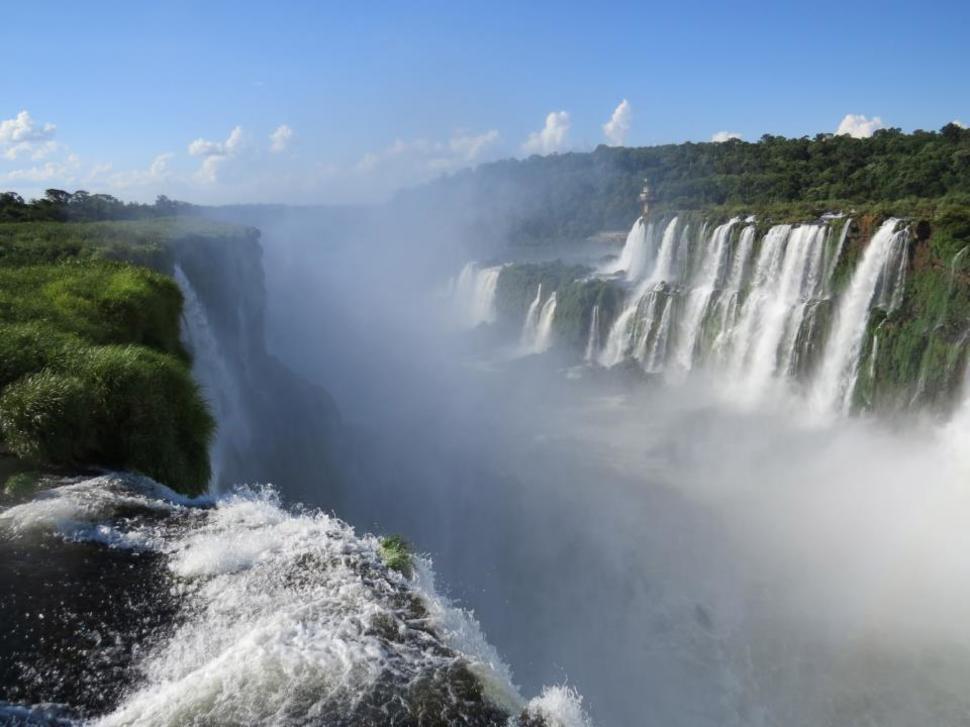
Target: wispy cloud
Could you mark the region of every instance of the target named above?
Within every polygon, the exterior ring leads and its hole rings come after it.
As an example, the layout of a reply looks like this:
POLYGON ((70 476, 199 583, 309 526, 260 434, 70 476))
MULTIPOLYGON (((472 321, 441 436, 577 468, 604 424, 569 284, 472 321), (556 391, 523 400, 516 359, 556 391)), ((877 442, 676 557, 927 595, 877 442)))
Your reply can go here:
POLYGON ((37 184, 57 182, 59 184, 70 184, 74 182, 80 169, 80 160, 76 155, 70 154, 62 161, 49 161, 41 165, 36 165, 31 167, 12 170, 2 176, 8 181, 16 183, 20 182, 37 184))
POLYGON ((479 134, 458 132, 446 141, 436 141, 424 139, 406 140, 398 139, 382 150, 365 154, 356 165, 356 172, 370 173, 392 164, 409 168, 415 180, 419 182, 423 178, 469 166, 480 160, 483 152, 500 138, 497 130, 490 130, 479 134))
POLYGON ((545 155, 561 151, 565 148, 571 124, 570 115, 565 111, 554 111, 547 115, 543 128, 530 134, 522 146, 522 151, 527 154, 536 154, 545 155))
POLYGON ((111 163, 94 166, 85 179, 85 183, 104 184, 114 190, 135 190, 141 188, 156 188, 169 182, 173 177, 171 163, 175 155, 169 152, 157 155, 146 169, 139 169, 114 171, 111 163))
POLYGON ((625 142, 630 129, 632 117, 632 107, 626 99, 623 99, 614 110, 609 120, 603 126, 603 131, 607 140, 611 145, 618 146, 622 146, 625 142))

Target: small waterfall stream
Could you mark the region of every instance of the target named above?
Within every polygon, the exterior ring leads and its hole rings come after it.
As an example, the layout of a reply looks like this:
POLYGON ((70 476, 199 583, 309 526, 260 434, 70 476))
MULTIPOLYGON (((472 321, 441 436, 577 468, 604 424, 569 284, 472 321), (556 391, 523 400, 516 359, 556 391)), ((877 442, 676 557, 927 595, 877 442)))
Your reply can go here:
POLYGON ((525 350, 530 350, 534 345, 537 339, 539 322, 540 308, 542 300, 542 286, 540 282, 537 288, 536 296, 531 303, 527 311, 520 338, 520 345, 525 350))
POLYGON ((244 411, 242 387, 210 323, 203 305, 194 288, 181 267, 175 264, 174 277, 183 295, 185 303, 183 314, 184 318, 183 342, 193 357, 192 371, 210 405, 218 426, 210 452, 212 471, 209 489, 216 490, 222 485, 221 477, 225 462, 232 452, 244 450, 252 438, 244 411))
POLYGON ((600 345, 600 334, 599 327, 600 307, 597 303, 593 308, 592 312, 588 338, 584 358, 584 363, 591 364, 595 361, 596 353, 599 349, 600 345))
POLYGON ((557 302, 557 295, 554 291, 542 307, 536 328, 534 341, 531 348, 533 353, 543 353, 551 347, 553 338, 553 324, 557 302))

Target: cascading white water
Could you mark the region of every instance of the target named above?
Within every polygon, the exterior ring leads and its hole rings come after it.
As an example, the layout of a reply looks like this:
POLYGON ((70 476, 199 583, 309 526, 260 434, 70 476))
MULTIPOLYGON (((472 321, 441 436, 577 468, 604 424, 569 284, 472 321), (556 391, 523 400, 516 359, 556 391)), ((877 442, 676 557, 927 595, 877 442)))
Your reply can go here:
MULTIPOLYGON (((851 402, 869 309, 875 307, 891 312, 902 303, 909 261, 902 231, 894 235, 894 219, 879 228, 838 300, 832 300, 836 269, 846 253, 853 220, 827 214, 817 223, 772 226, 759 241, 754 218, 735 218, 715 227, 701 226, 699 234, 689 234, 682 217, 667 218, 655 227, 639 219, 628 239, 639 244, 647 265, 631 287, 619 282, 627 292, 623 306, 615 316, 591 309, 582 360, 610 367, 633 360, 646 372, 687 372, 703 363, 721 374, 727 396, 749 403, 762 399, 784 379, 796 393, 806 391, 815 408, 845 412, 851 402)), ((531 353, 547 348, 539 331, 542 318, 554 316, 555 304, 538 289, 524 321, 519 349, 531 353)), ((623 258, 631 259, 634 244, 623 258)))
POLYGON ((742 390, 749 399, 761 394, 774 374, 780 373, 790 359, 807 303, 816 293, 821 279, 820 272, 826 227, 819 225, 803 225, 792 230, 786 226, 778 234, 779 240, 784 240, 784 248, 778 273, 765 281, 767 287, 759 297, 758 320, 751 333, 753 338, 742 377, 742 390))
POLYGON ((655 293, 660 284, 669 280, 675 275, 678 218, 674 217, 665 227, 655 265, 653 269, 637 287, 621 313, 616 319, 610 329, 605 346, 600 356, 600 363, 605 366, 613 366, 621 362, 632 352, 641 362, 648 354, 646 348, 652 329, 652 318, 656 307, 655 293), (640 318, 642 312, 646 317, 640 318))
POLYGON ((494 323, 496 319, 495 296, 502 266, 481 267, 476 263, 472 262, 465 265, 458 277, 454 287, 453 298, 456 306, 459 324, 465 327, 472 328, 482 324, 494 323))
POLYGON ((747 273, 754 244, 756 231, 754 225, 749 224, 742 230, 737 247, 732 258, 729 273, 722 292, 717 301, 717 307, 719 323, 718 332, 712 348, 716 358, 722 358, 738 314, 740 297, 747 273))
POLYGON ((539 315, 542 298, 542 286, 540 282, 537 288, 536 296, 532 301, 527 311, 520 337, 520 345, 523 349, 528 350, 533 346, 536 339, 539 321, 539 315))
POLYGON ((607 340, 599 357, 599 363, 606 367, 615 366, 623 361, 632 347, 633 320, 637 313, 637 304, 626 306, 616 319, 610 329, 607 340))
POLYGON ((246 417, 242 387, 211 326, 203 305, 191 283, 181 267, 175 264, 174 277, 183 295, 185 303, 183 314, 185 324, 182 331, 184 344, 193 356, 192 371, 210 405, 217 424, 217 430, 211 446, 210 455, 212 471, 209 488, 218 488, 223 484, 220 479, 224 463, 232 451, 244 451, 251 441, 251 434, 246 417))
POLYGON ((600 337, 599 326, 600 308, 599 304, 595 304, 592 310, 591 319, 586 348, 584 356, 584 362, 591 365, 596 359, 597 352, 600 346, 600 337))
POLYGON ((668 297, 665 302, 654 340, 649 352, 640 360, 648 372, 656 372, 662 370, 666 359, 672 323, 672 313, 674 306, 674 297, 668 297))
MULTIPOLYGON (((175 591, 173 627, 154 640, 140 639, 131 665, 141 679, 108 713, 85 721, 14 721, 18 724, 169 727, 200 725, 412 724, 418 709, 410 704, 436 690, 434 705, 452 716, 447 723, 507 724, 483 713, 483 703, 462 701, 460 667, 480 684, 484 701, 510 715, 508 724, 517 724, 518 713, 547 717, 550 724, 578 727, 589 725, 578 693, 566 687, 548 688, 528 703, 513 686, 510 671, 486 639, 472 615, 453 606, 436 591, 430 561, 416 557, 411 578, 385 566, 377 537, 357 535, 348 525, 325 513, 305 508, 286 509, 272 488, 243 488, 227 495, 190 500, 144 477, 118 473, 58 487, 29 502, 0 511, 0 533, 5 538, 31 538, 40 532, 70 543, 90 543, 92 557, 105 550, 133 551, 170 572, 175 591)), ((38 713, 30 704, 7 709, 0 701, 0 720, 38 713)))
POLYGON ((607 274, 613 274, 624 272, 626 279, 631 281, 640 279, 650 263, 654 255, 654 229, 652 223, 646 223, 642 217, 636 220, 628 234, 619 258, 615 261, 606 265, 600 272, 607 274))
POLYGON ((557 293, 553 292, 543 306, 539 318, 534 342, 531 349, 533 353, 543 353, 551 347, 553 338, 552 331, 553 324, 557 302, 557 293))
MULTIPOLYGON (((882 224, 866 248, 837 310, 834 326, 825 349, 822 365, 814 384, 811 398, 814 408, 821 413, 847 412, 850 408, 858 374, 859 358, 870 310, 878 290, 887 291, 887 286, 898 281, 899 273, 892 263, 898 263, 908 237, 907 230, 897 230, 899 220, 891 218, 882 224)), ((881 296, 891 302, 894 294, 891 290, 881 296)))
POLYGON ((701 327, 708 309, 708 305, 723 274, 724 262, 728 248, 731 231, 738 222, 737 217, 716 228, 706 248, 701 267, 689 291, 674 353, 674 361, 681 369, 690 371, 694 364, 694 356, 701 327))
POLYGON ((675 263, 676 259, 678 218, 674 217, 667 225, 663 234, 655 266, 652 273, 647 277, 646 285, 652 287, 659 283, 671 280, 676 277, 675 263))
POLYGON ((729 369, 735 378, 740 377, 746 367, 759 330, 764 310, 770 299, 770 288, 777 276, 784 257, 784 244, 790 232, 790 226, 780 225, 771 228, 762 241, 760 251, 756 260, 749 292, 741 308, 736 326, 725 335, 729 339, 730 363, 729 369))

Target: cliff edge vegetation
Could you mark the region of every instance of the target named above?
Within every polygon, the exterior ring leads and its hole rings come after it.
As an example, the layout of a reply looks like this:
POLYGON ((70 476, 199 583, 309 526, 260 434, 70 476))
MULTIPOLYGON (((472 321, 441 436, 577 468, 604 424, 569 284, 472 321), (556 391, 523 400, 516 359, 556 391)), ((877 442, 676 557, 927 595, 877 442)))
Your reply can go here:
POLYGON ((209 445, 216 425, 190 372, 190 360, 179 339, 183 298, 171 276, 171 242, 187 235, 198 237, 234 234, 228 225, 156 218, 137 221, 85 222, 40 221, 0 223, 0 457, 7 458, 6 470, 106 467, 130 470, 148 475, 186 494, 203 492, 210 478, 209 445))

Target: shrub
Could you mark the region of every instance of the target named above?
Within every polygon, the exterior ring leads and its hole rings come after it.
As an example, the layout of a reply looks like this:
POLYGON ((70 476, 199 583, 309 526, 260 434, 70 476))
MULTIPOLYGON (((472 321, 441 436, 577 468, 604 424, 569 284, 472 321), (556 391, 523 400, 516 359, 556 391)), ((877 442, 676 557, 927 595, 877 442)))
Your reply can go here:
POLYGON ((398 535, 392 535, 380 538, 380 554, 385 564, 391 569, 397 571, 409 578, 413 575, 413 557, 410 546, 404 538, 398 535))
POLYGON ((149 270, 119 263, 89 261, 80 263, 6 268, 0 267, 0 320, 10 323, 48 324, 50 330, 74 334, 95 343, 139 343, 184 357, 184 352, 179 342, 179 328, 182 300, 178 287, 171 279, 149 270))
POLYGON ((0 434, 8 447, 16 456, 32 461, 70 465, 83 461, 91 446, 92 423, 91 418, 93 400, 81 378, 45 370, 21 379, 5 389, 0 399, 0 434))
POLYGON ((52 362, 61 361, 73 347, 79 344, 80 340, 73 336, 61 333, 49 325, 39 322, 0 325, 0 392, 6 386, 29 374, 39 372, 52 362))
POLYGON ((213 421, 186 366, 172 357, 138 346, 79 346, 65 364, 71 372, 48 369, 25 377, 7 387, 0 399, 0 435, 14 454, 29 461, 67 466, 86 463, 136 470, 184 492, 195 494, 204 490, 210 476, 208 448, 214 429, 213 421))

